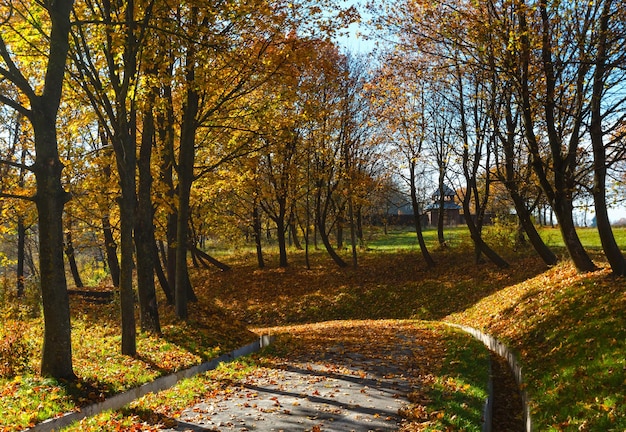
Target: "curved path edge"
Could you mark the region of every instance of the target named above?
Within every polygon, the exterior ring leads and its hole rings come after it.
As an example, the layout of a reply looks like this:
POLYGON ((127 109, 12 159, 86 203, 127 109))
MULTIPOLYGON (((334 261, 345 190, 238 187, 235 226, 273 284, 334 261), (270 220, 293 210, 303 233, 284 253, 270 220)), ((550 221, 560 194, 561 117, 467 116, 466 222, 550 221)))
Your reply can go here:
MULTIPOLYGON (((523 385, 524 382, 522 372, 522 368, 516 356, 508 347, 508 346, 493 336, 485 333, 475 328, 455 323, 445 323, 446 325, 460 329, 464 331, 483 343, 488 348, 506 360, 514 376, 516 382, 520 390, 523 408, 524 421, 526 432, 533 432, 529 403, 529 397, 523 385)), ((485 425, 483 432, 491 432, 492 385, 490 377, 490 382, 489 386, 490 394, 488 400, 485 405, 485 425)))
POLYGON ((69 425, 75 422, 107 410, 116 410, 149 393, 154 393, 171 388, 180 381, 214 369, 221 363, 228 362, 240 357, 253 353, 272 343, 274 336, 262 335, 256 341, 211 360, 184 370, 160 377, 152 381, 113 396, 100 402, 83 407, 78 411, 66 413, 59 417, 48 419, 26 430, 33 432, 49 432, 69 425))

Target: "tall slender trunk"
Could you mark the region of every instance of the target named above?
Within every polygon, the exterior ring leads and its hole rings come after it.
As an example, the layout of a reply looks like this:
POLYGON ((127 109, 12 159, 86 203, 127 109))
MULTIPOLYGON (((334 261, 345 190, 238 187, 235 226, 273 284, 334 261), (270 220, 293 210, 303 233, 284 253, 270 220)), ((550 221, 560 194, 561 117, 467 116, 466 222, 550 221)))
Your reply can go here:
POLYGON ((318 183, 316 201, 315 206, 316 204, 315 214, 317 231, 329 255, 339 267, 344 268, 348 266, 348 265, 338 254, 332 246, 326 227, 326 222, 328 211, 328 203, 322 203, 322 192, 321 194, 322 185, 318 183))
POLYGON ((421 211, 417 197, 416 176, 415 172, 416 168, 416 164, 414 161, 410 161, 410 180, 410 187, 411 201, 414 217, 414 224, 421 252, 427 267, 434 267, 435 263, 426 246, 422 230, 421 221, 421 211))
POLYGON ((590 133, 594 159, 593 163, 594 175, 593 194, 597 227, 604 252, 614 274, 620 276, 626 275, 626 261, 615 239, 611 226, 607 209, 606 190, 607 160, 603 137, 602 123, 603 119, 601 108, 605 82, 605 76, 607 72, 607 35, 611 13, 612 0, 605 0, 599 24, 599 32, 593 82, 593 89, 591 101, 591 120, 590 133))
POLYGON ((440 246, 444 246, 446 245, 444 233, 444 224, 445 208, 444 204, 445 196, 445 187, 444 183, 445 179, 445 175, 444 170, 440 168, 439 172, 438 181, 439 192, 438 199, 438 212, 437 229, 438 241, 440 246))
POLYGON ((114 287, 119 288, 120 278, 120 267, 117 254, 117 245, 114 238, 109 216, 107 213, 101 219, 105 244, 105 250, 107 262, 111 276, 112 282, 114 287))
POLYGON ((151 167, 153 140, 155 135, 154 120, 152 112, 154 97, 151 97, 143 114, 143 128, 138 165, 139 178, 137 215, 135 223, 135 245, 137 252, 137 281, 140 311, 140 327, 142 331, 160 334, 161 332, 154 276, 155 276, 155 262, 157 258, 155 254, 155 244, 153 223, 153 207, 151 195, 152 187, 152 178, 151 167))
MULTIPOLYGON (((175 288, 175 306, 177 318, 186 320, 188 316, 188 279, 187 258, 188 228, 190 212, 190 197, 192 184, 194 179, 193 175, 195 155, 196 131, 197 127, 196 118, 199 108, 199 95, 196 89, 195 76, 195 48, 193 44, 188 48, 185 68, 187 89, 183 109, 179 154, 178 175, 179 179, 178 190, 178 210, 176 230, 176 265, 175 288)), ((192 7, 190 20, 192 24, 196 24, 198 12, 197 7, 192 7)))
POLYGON ((279 250, 279 267, 288 267, 288 261, 286 245, 286 225, 285 221, 286 205, 284 200, 279 200, 279 210, 278 215, 274 219, 277 229, 277 239, 279 250))
POLYGON ((64 191, 61 181, 62 164, 59 159, 56 134, 55 116, 48 113, 41 107, 42 112, 32 119, 35 136, 36 157, 34 168, 37 186, 35 201, 38 212, 39 240, 39 261, 44 319, 45 324, 41 366, 41 375, 59 378, 74 379, 72 360, 69 298, 64 268, 63 245, 63 225, 62 220, 64 206, 70 195, 64 191))
POLYGON ((17 230, 18 239, 17 248, 17 270, 16 272, 17 282, 16 286, 17 290, 17 297, 21 297, 24 295, 25 287, 25 274, 24 270, 25 258, 25 250, 26 228, 23 217, 18 215, 17 230))
POLYGON ((133 233, 135 224, 136 202, 136 181, 135 177, 136 165, 135 147, 131 137, 127 136, 122 144, 117 139, 113 139, 114 143, 118 142, 116 153, 117 164, 120 177, 121 195, 118 202, 120 211, 120 247, 121 251, 120 274, 120 308, 122 333, 121 350, 122 354, 132 356, 136 355, 136 344, 135 299, 133 284, 133 275, 134 263, 133 256, 134 248, 133 233))
MULTIPOLYGON (((21 297, 24 295, 25 287, 25 274, 24 270, 25 258, 26 225, 23 216, 19 214, 17 222, 17 234, 18 238, 17 247, 17 267, 16 271, 17 283, 17 297, 21 297)), ((18 186, 24 189, 25 185, 25 170, 20 167, 18 186)), ((16 145, 20 135, 20 129, 22 118, 20 114, 16 122, 15 135, 16 145)), ((23 167, 26 163, 27 148, 23 145, 20 160, 23 167)))
POLYGON ((254 236, 258 266, 261 269, 265 267, 265 262, 263 257, 262 244, 261 237, 262 239, 262 228, 260 216, 258 207, 255 202, 253 209, 252 215, 254 236))
POLYGON ((67 258, 70 269, 76 288, 82 288, 84 285, 80 276, 75 256, 75 250, 73 245, 72 234, 71 230, 70 228, 66 231, 64 251, 67 258))
POLYGON ((535 250, 545 263, 549 266, 555 265, 558 260, 556 256, 545 243, 539 234, 532 220, 531 213, 527 207, 526 203, 519 191, 517 175, 517 171, 515 168, 515 148, 517 121, 514 121, 511 109, 511 94, 509 93, 504 107, 505 111, 506 135, 500 137, 504 155, 504 165, 505 171, 502 180, 513 202, 520 225, 526 233, 530 242, 535 250))

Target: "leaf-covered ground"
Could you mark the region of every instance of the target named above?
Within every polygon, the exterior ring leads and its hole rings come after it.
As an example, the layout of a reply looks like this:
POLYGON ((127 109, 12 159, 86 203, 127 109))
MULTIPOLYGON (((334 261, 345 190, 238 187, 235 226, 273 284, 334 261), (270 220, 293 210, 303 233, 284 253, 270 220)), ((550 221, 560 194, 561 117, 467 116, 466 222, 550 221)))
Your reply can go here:
MULTIPOLYGON (((334 321, 399 319, 447 321, 475 326, 503 339, 518 353, 524 370, 536 430, 626 431, 626 362, 626 280, 611 277, 605 268, 591 274, 580 274, 566 261, 548 270, 534 257, 510 254, 511 269, 501 271, 489 264, 474 265, 471 252, 459 246, 435 251, 436 269, 425 269, 417 249, 362 252, 359 257, 359 269, 338 269, 322 252, 313 252, 311 269, 306 269, 302 253, 290 252, 291 266, 283 270, 273 266, 274 257, 268 254, 269 269, 257 270, 253 255, 240 254, 221 257, 232 266, 232 271, 197 270, 192 277, 201 302, 191 308, 192 321, 185 325, 175 321, 169 308, 162 306, 164 337, 160 339, 144 335, 139 339, 139 357, 130 359, 118 354, 117 304, 97 305, 73 299, 76 374, 81 378, 77 383, 54 383, 27 371, 13 378, 0 380, 3 404, 0 408, 0 429, 17 429, 167 373, 194 364, 248 342, 255 336, 246 327, 260 332, 269 327, 334 321)), ((141 405, 120 413, 109 413, 95 420, 94 430, 131 430, 170 424, 173 417, 207 393, 223 391, 260 364, 243 362, 210 376, 184 382, 171 391, 145 398, 141 405)), ((30 311, 15 325, 35 346, 30 369, 36 370, 41 332, 41 318, 33 318, 30 311)), ((287 338, 289 344, 313 346, 314 340, 287 338)), ((597 263, 605 267, 599 255, 593 255, 597 263)), ((4 329, 10 329, 9 320, 3 320, 4 329)))

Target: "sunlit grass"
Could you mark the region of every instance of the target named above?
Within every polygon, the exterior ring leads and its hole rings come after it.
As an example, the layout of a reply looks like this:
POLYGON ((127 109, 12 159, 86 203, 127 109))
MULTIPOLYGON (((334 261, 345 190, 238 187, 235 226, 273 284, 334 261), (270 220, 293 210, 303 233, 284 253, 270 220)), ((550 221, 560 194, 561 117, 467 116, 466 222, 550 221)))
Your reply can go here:
POLYGON ((624 357, 626 350, 626 280, 609 276, 607 270, 586 274, 577 273, 572 264, 565 262, 534 278, 505 288, 494 295, 486 297, 474 306, 448 318, 453 321, 475 326, 506 340, 520 356, 532 404, 532 417, 536 430, 626 430, 626 361, 624 357))
MULTIPOLYGON (((117 317, 119 305, 115 302, 108 304, 95 304, 72 298, 72 338, 74 371, 78 379, 69 383, 40 377, 37 372, 39 365, 43 328, 43 318, 19 314, 21 336, 33 346, 29 368, 19 375, 0 379, 0 394, 3 402, 0 406, 0 430, 19 430, 62 413, 76 410, 82 406, 151 381, 160 376, 192 366, 250 342, 256 337, 239 323, 220 314, 217 308, 190 304, 190 314, 197 314, 187 324, 177 322, 170 307, 163 306, 161 315, 163 336, 137 333, 137 356, 131 357, 120 354, 121 332, 117 317)), ((13 316, 13 307, 4 312, 13 316)))

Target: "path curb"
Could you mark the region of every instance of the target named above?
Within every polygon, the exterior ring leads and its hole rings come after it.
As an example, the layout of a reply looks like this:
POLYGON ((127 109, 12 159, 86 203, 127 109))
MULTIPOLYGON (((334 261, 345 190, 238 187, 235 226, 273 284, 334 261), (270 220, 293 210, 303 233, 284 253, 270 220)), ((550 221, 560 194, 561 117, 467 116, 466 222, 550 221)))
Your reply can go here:
POLYGON ((229 362, 239 357, 251 354, 273 343, 274 337, 269 335, 264 335, 254 342, 204 363, 158 378, 153 381, 115 395, 100 402, 83 407, 78 411, 70 412, 58 417, 46 420, 25 431, 35 432, 50 432, 70 425, 75 422, 94 415, 106 410, 116 410, 149 393, 154 393, 171 388, 181 380, 215 369, 220 363, 229 362))
MULTIPOLYGON (((487 348, 506 359, 513 374, 517 384, 520 390, 523 407, 524 422, 526 432, 532 432, 533 430, 529 404, 529 398, 524 386, 524 382, 522 372, 522 368, 513 352, 503 343, 496 338, 475 328, 463 325, 452 323, 445 323, 448 325, 462 330, 471 335, 483 343, 487 348)), ((490 385, 490 393, 489 398, 492 398, 492 389, 490 385)), ((489 413, 489 423, 491 423, 491 416, 489 413)), ((492 406, 488 401, 486 405, 492 406)), ((488 432, 484 428, 483 431, 488 432)))

